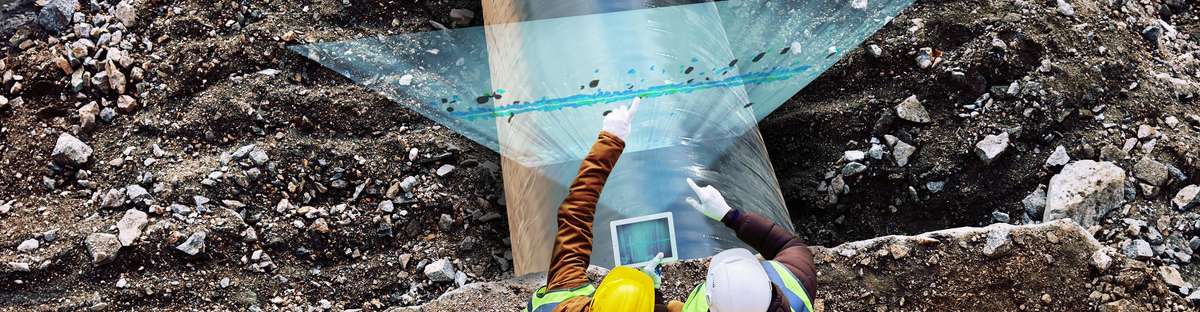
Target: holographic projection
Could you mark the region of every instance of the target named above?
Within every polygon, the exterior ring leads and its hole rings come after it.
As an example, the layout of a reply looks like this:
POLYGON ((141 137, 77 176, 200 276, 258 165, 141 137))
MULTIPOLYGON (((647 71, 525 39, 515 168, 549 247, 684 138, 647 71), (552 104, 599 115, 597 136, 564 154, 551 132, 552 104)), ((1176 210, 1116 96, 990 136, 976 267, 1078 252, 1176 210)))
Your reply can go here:
POLYGON ((678 260, 704 257, 741 244, 724 226, 693 211, 684 200, 690 193, 685 178, 719 187, 732 206, 762 214, 786 226, 791 224, 756 124, 910 4, 911 0, 777 1, 753 0, 685 3, 657 3, 653 1, 483 1, 485 26, 389 36, 376 36, 295 46, 291 49, 501 154, 516 274, 546 270, 555 229, 555 213, 578 166, 598 134, 603 113, 636 97, 644 98, 623 155, 607 182, 595 215, 593 264, 610 267, 628 255, 627 262, 644 258, 646 251, 634 246, 663 249, 667 232, 678 260), (663 213, 671 215, 670 230, 634 230, 614 236, 612 224, 663 213))

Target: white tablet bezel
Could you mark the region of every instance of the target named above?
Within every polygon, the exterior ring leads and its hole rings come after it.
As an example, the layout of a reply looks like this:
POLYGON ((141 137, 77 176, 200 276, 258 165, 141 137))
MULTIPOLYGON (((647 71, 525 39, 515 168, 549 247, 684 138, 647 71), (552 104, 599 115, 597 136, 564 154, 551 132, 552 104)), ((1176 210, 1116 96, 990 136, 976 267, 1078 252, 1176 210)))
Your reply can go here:
POLYGON ((610 222, 610 229, 614 258, 613 263, 619 266, 643 266, 650 263, 648 261, 630 264, 621 264, 620 261, 621 258, 617 227, 623 225, 666 218, 668 225, 670 240, 671 257, 664 257, 663 262, 677 261, 679 254, 677 244, 675 228, 673 220, 673 214, 670 212, 664 212, 650 215, 617 220, 610 222))

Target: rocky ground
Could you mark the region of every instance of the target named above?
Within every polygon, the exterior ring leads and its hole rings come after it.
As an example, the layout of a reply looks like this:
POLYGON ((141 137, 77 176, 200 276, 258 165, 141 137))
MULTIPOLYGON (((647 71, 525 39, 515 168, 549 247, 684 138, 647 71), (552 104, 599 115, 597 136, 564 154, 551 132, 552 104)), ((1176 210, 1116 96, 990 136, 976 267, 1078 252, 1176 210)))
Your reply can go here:
MULTIPOLYGON (((496 154, 285 49, 288 44, 428 30, 465 23, 452 9, 480 10, 472 1, 298 1, 14 0, 0 5, 0 62, 0 310, 148 309, 241 310, 382 309, 429 304, 420 309, 438 311, 466 303, 482 310, 511 307, 536 277, 512 281, 496 154), (479 297, 488 288, 514 295, 479 297)), ((1190 261, 1200 244, 1200 216, 1195 211, 1200 169, 1200 104, 1196 104, 1198 8, 1180 0, 919 1, 760 125, 797 229, 818 248, 821 277, 820 305, 829 310, 1193 310, 1199 298, 1200 269, 1190 261), (1011 223, 904 237, 943 228, 1011 223)), ((679 299, 703 275, 702 261, 669 266, 666 293, 679 299)))

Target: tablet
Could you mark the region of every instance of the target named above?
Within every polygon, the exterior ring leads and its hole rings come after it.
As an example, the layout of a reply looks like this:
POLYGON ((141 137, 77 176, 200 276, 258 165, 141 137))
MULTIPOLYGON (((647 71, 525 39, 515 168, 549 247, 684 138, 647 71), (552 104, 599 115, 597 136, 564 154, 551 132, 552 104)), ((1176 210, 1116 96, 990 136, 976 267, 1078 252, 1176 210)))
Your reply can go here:
POLYGON ((663 262, 678 260, 678 253, 672 213, 665 212, 655 214, 612 221, 610 224, 614 255, 614 261, 616 265, 635 266, 641 266, 646 264, 660 252, 664 255, 663 262))

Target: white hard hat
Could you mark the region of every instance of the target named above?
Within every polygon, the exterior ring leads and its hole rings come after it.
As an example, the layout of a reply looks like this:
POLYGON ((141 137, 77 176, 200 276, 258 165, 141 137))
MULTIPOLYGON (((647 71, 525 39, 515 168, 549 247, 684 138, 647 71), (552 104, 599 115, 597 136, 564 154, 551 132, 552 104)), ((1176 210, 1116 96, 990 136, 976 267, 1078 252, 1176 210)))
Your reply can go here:
POLYGON ((757 258, 748 250, 741 248, 736 248, 723 251, 713 257, 708 270, 705 283, 709 308, 712 312, 765 312, 771 303, 772 289, 771 281, 757 258))

